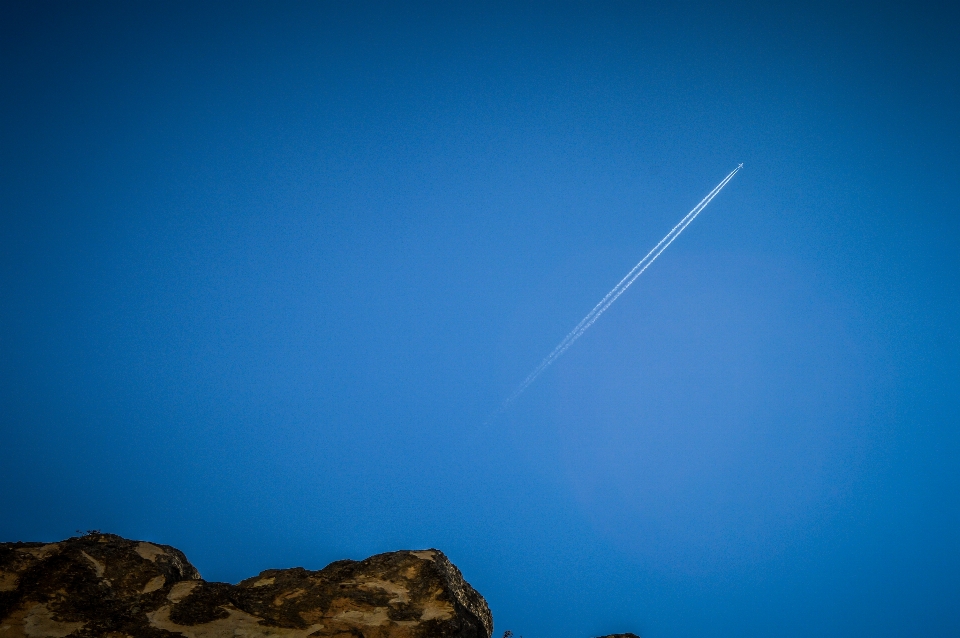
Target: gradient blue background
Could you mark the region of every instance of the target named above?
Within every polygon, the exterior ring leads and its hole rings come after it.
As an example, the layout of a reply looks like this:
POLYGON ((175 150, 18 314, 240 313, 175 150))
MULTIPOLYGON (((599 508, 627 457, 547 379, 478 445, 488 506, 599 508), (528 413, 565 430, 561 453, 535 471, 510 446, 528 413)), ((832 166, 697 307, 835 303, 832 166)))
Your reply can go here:
POLYGON ((629 630, 648 638, 710 636, 955 636, 960 634, 960 277, 958 205, 960 58, 956 11, 907 3, 650 5, 620 4, 114 4, 5 2, 0 20, 0 540, 56 540, 92 528, 182 548, 207 579, 236 581, 269 567, 321 567, 333 560, 404 548, 439 547, 491 603, 498 636, 578 638, 629 630), (504 417, 484 426, 486 417, 629 268, 740 161, 746 166, 678 241, 504 417))

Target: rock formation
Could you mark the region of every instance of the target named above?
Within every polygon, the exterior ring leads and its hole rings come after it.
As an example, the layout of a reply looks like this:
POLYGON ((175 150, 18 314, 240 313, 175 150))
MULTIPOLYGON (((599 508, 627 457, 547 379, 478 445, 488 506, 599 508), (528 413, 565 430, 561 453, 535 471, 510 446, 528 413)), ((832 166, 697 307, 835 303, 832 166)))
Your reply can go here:
POLYGON ((341 560, 315 572, 300 568, 269 570, 235 585, 204 581, 180 550, 167 546, 129 540, 113 535, 94 533, 56 543, 0 543, 0 638, 47 637, 162 638, 166 637, 211 638, 242 636, 249 638, 492 638, 492 617, 484 598, 465 581, 457 568, 438 550, 402 551, 377 555, 362 561, 341 560))

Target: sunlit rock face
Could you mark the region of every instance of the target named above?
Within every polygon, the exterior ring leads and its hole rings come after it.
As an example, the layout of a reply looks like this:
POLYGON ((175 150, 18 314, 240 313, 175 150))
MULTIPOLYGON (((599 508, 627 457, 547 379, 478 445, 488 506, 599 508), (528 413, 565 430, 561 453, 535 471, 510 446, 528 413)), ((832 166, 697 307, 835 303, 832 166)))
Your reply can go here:
POLYGON ((245 637, 428 638, 492 638, 492 616, 484 599, 462 577, 458 569, 438 550, 392 552, 360 561, 340 560, 317 572, 298 568, 266 571, 237 585, 204 581, 182 553, 173 547, 129 540, 106 534, 90 534, 56 543, 0 543, 0 638, 85 636, 151 638, 182 636, 193 638, 245 637))

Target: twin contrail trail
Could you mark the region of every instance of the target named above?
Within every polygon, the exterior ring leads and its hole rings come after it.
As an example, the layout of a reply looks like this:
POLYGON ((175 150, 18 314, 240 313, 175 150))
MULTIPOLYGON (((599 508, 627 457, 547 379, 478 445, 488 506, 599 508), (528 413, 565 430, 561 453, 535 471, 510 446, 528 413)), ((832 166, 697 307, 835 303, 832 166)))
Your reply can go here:
POLYGON ((584 318, 526 378, 518 388, 501 406, 500 411, 504 410, 514 401, 539 377, 541 373, 558 359, 604 313, 683 231, 724 187, 742 167, 742 163, 730 173, 659 242, 584 318))

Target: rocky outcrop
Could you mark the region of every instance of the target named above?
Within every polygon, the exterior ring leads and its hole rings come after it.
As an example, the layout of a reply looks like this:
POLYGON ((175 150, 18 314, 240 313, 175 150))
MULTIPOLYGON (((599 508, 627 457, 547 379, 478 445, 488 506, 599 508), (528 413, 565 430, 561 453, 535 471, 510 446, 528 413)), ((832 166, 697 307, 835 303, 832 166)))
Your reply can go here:
POLYGON ((90 534, 56 543, 0 543, 0 638, 49 637, 162 638, 166 637, 215 638, 240 635, 249 638, 492 638, 492 616, 484 599, 463 578, 458 569, 438 550, 402 551, 377 555, 362 561, 341 560, 317 572, 298 568, 265 571, 236 585, 204 581, 180 551, 170 546, 128 540, 109 534, 90 534))

